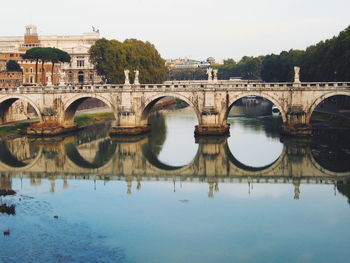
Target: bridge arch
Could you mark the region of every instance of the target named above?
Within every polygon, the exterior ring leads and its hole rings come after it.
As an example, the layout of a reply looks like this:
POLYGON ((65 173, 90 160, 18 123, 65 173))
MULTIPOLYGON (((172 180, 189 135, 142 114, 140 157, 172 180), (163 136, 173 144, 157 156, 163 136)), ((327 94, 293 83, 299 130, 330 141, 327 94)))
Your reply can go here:
POLYGON ((309 123, 311 119, 312 115, 314 111, 320 103, 321 103, 326 99, 330 97, 337 96, 350 96, 350 91, 338 91, 334 92, 329 92, 318 97, 312 102, 308 109, 307 114, 307 123, 309 123))
POLYGON ((200 121, 200 116, 198 108, 192 101, 185 96, 181 94, 177 93, 167 92, 168 93, 163 93, 155 95, 152 96, 147 98, 145 103, 141 110, 140 118, 141 124, 146 125, 148 122, 148 117, 151 110, 154 105, 160 100, 165 97, 173 97, 181 100, 187 103, 193 110, 197 118, 198 124, 200 121))
POLYGON ((3 119, 4 119, 5 116, 12 104, 18 100, 22 100, 30 104, 35 110, 40 122, 42 122, 43 121, 42 114, 38 106, 30 99, 25 96, 19 95, 12 95, 10 96, 5 96, 1 98, 0 99, 0 118, 3 119))
POLYGON ((70 99, 65 103, 63 112, 61 117, 63 122, 66 123, 72 124, 74 121, 74 117, 78 108, 82 103, 88 99, 93 98, 101 101, 106 105, 107 105, 109 109, 113 112, 115 118, 117 119, 115 108, 110 100, 104 97, 97 94, 80 94, 75 96, 70 99))
POLYGON ((279 110, 281 113, 281 115, 283 123, 287 122, 286 112, 285 111, 280 102, 275 98, 265 93, 255 92, 249 92, 247 93, 243 93, 238 95, 231 98, 230 99, 229 104, 226 110, 223 114, 221 118, 222 123, 228 122, 227 121, 227 119, 230 111, 235 103, 239 100, 245 97, 250 96, 255 96, 264 98, 268 100, 274 104, 279 110))

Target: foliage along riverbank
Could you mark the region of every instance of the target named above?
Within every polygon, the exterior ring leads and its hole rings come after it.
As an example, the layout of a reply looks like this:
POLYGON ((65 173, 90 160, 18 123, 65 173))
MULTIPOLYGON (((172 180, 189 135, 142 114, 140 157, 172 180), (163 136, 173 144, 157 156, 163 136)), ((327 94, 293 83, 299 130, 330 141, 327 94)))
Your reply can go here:
MULTIPOLYGON (((218 70, 218 75, 219 79, 228 79, 231 77, 239 77, 249 80, 262 80, 268 82, 280 82, 293 81, 294 75, 293 66, 300 66, 301 81, 346 81, 350 80, 350 26, 334 37, 310 46, 303 50, 295 50, 283 51, 279 54, 273 54, 257 56, 243 56, 239 62, 229 58, 225 60, 223 65, 214 65, 218 70)), ((207 80, 206 69, 201 68, 187 69, 175 68, 170 70, 169 76, 169 80, 207 80)))

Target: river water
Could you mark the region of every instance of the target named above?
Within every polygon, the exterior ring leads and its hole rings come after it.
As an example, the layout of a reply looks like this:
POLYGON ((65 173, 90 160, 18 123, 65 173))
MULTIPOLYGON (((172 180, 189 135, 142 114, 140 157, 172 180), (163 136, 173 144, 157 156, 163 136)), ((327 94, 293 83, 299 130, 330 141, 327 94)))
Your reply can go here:
POLYGON ((106 124, 71 135, 42 140, 24 137, 0 142, 0 189, 14 189, 18 195, 3 197, 0 218, 0 262, 169 262, 347 262, 350 257, 350 185, 350 145, 348 135, 340 131, 307 139, 283 138, 279 135, 280 118, 270 116, 270 107, 263 107, 256 116, 257 105, 249 107, 235 105, 229 118, 231 126, 229 137, 194 138, 193 133, 197 121, 193 112, 188 109, 165 112, 152 116, 152 133, 148 136, 109 138, 106 124), (6 208, 15 208, 15 214, 6 208))

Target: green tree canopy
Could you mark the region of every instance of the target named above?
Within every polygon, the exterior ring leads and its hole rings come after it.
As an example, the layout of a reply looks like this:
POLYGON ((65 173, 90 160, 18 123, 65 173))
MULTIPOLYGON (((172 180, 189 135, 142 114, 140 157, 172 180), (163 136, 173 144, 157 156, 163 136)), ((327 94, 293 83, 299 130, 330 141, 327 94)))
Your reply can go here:
POLYGON ((115 40, 99 39, 90 49, 90 61, 94 64, 98 74, 102 76, 110 83, 124 83, 125 78, 124 75, 124 70, 129 69, 131 73, 131 81, 134 80, 133 70, 139 70, 140 83, 161 83, 165 81, 168 75, 168 71, 165 65, 165 61, 160 55, 153 44, 134 39, 128 39, 122 42, 115 40))
POLYGON ((260 79, 261 75, 261 70, 263 57, 251 57, 245 56, 237 63, 232 59, 230 59, 224 60, 224 64, 216 67, 218 70, 218 78, 221 79, 228 79, 231 77, 241 77, 245 79, 253 80, 260 79))
POLYGON ((17 61, 13 60, 9 60, 8 62, 7 60, 6 67, 6 71, 13 71, 22 72, 22 70, 20 66, 17 61))
POLYGON ((220 79, 227 79, 230 77, 241 77, 245 79, 261 79, 265 81, 279 81, 284 82, 293 80, 293 66, 301 66, 301 81, 350 81, 350 26, 337 36, 325 41, 322 41, 315 45, 310 46, 305 50, 297 50, 283 51, 279 54, 273 54, 257 57, 244 57, 237 63, 232 59, 224 60, 224 65, 218 66, 220 79))
POLYGON ((45 76, 44 67, 44 63, 46 62, 50 62, 52 63, 52 67, 51 71, 53 74, 54 66, 56 63, 67 62, 67 63, 71 61, 71 59, 70 55, 66 52, 56 48, 46 47, 36 47, 26 51, 26 52, 23 56, 22 54, 23 59, 34 60, 36 61, 35 72, 35 82, 38 83, 37 79, 38 65, 39 61, 41 61, 42 67, 42 72, 43 76, 42 78, 43 80, 45 76))
POLYGON ((169 71, 169 80, 203 80, 207 79, 206 70, 208 69, 204 68, 179 68, 174 68, 169 71))

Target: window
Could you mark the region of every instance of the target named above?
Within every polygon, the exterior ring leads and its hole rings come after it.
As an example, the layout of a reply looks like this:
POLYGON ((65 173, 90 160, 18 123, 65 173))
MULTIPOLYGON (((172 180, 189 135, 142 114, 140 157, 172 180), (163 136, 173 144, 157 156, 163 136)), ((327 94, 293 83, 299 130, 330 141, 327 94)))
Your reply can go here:
POLYGON ((69 81, 69 82, 73 82, 73 73, 71 71, 68 73, 69 81))
POLYGON ((84 67, 84 60, 77 60, 77 67, 84 67))

